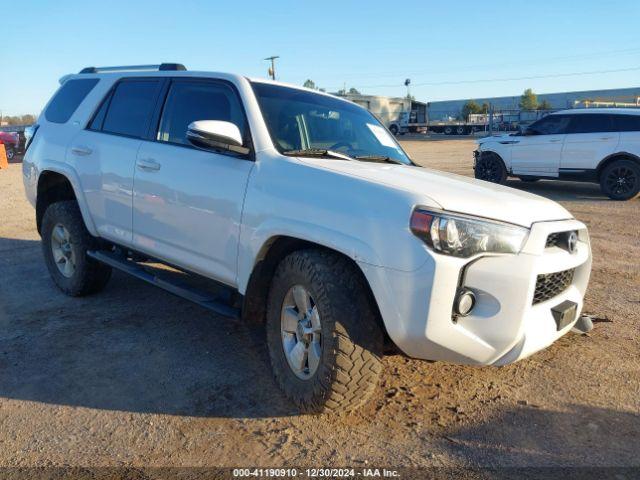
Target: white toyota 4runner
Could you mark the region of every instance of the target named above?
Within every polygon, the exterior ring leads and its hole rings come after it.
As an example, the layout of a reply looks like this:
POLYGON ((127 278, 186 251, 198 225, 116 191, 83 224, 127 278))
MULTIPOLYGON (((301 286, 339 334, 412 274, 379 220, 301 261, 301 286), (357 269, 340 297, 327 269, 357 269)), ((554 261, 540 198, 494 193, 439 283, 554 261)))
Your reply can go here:
POLYGON ((364 402, 374 389, 382 369, 381 357, 388 348, 416 358, 479 365, 504 365, 529 356, 583 323, 580 314, 592 264, 586 227, 556 202, 505 187, 415 166, 389 132, 368 111, 348 101, 314 91, 236 75, 187 71, 176 63, 147 68, 90 68, 62 78, 60 87, 41 114, 22 165, 27 196, 34 206, 46 264, 56 286, 73 297, 103 289, 115 267, 224 315, 264 321, 273 374, 283 391, 305 412, 352 409, 364 402), (152 266, 160 263, 187 273, 196 283, 179 282, 152 266))
POLYGON ((553 179, 599 183, 604 194, 615 200, 630 200, 640 196, 640 108, 608 108, 604 109, 580 109, 560 111, 549 115, 535 122, 521 133, 508 135, 487 137, 479 140, 479 146, 475 154, 475 178, 503 184, 509 175, 518 177, 524 181, 535 181, 539 179, 553 179))

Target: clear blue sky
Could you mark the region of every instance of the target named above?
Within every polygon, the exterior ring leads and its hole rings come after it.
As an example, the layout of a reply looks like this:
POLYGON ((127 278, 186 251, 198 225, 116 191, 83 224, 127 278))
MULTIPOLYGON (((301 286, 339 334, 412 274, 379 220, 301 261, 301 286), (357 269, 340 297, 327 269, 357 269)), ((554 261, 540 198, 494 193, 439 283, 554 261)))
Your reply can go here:
POLYGON ((640 4, 637 0, 591 1, 547 0, 503 1, 422 0, 417 2, 335 1, 223 1, 168 0, 147 1, 28 0, 4 4, 0 53, 0 109, 5 115, 38 113, 56 87, 59 77, 87 66, 179 62, 194 70, 229 71, 257 77, 266 76, 266 56, 278 54, 277 79, 301 85, 307 77, 331 91, 353 86, 366 94, 405 95, 404 78, 412 78, 412 94, 422 101, 520 94, 528 86, 538 93, 561 91, 640 86, 640 4), (550 78, 478 82, 489 79, 504 79, 626 69, 636 70, 550 78))

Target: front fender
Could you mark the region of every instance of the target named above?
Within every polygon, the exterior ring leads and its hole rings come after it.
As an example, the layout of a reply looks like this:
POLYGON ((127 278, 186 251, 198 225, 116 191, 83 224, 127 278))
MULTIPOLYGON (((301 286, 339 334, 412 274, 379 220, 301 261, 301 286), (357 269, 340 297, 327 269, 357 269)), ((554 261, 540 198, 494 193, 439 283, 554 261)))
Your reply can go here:
POLYGON ((341 232, 308 222, 297 222, 293 224, 285 218, 270 218, 257 228, 248 233, 240 247, 238 266, 238 289, 241 294, 245 292, 254 267, 266 245, 270 244, 273 239, 284 236, 306 241, 340 252, 358 263, 378 266, 383 265, 371 245, 360 239, 341 232))
POLYGON ((493 153, 497 155, 504 163, 507 170, 511 171, 511 150, 508 145, 498 143, 490 142, 492 143, 479 144, 478 149, 480 155, 484 153, 493 153))

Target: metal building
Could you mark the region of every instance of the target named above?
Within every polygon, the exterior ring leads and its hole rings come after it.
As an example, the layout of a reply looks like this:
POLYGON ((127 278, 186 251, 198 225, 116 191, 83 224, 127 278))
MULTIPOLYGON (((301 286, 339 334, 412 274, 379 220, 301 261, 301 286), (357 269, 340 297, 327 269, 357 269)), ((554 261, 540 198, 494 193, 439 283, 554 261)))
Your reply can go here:
MULTIPOLYGON (((640 106, 640 86, 630 88, 569 92, 542 94, 537 94, 538 102, 545 100, 551 104, 552 109, 613 106, 640 106)), ((457 117, 465 103, 470 100, 475 100, 478 104, 489 103, 496 111, 505 110, 519 110, 520 95, 513 96, 486 98, 479 98, 428 102, 428 112, 430 121, 443 120, 457 117)))

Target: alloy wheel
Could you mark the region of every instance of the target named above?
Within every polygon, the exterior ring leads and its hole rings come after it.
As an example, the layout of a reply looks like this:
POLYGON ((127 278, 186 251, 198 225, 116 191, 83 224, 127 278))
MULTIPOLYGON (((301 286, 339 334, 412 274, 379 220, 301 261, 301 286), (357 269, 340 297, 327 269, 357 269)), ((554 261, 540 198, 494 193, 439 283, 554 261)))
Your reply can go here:
POLYGON ((288 364, 296 376, 303 380, 308 380, 314 375, 318 368, 322 353, 321 318, 316 304, 311 295, 306 288, 300 285, 295 285, 289 289, 284 299, 281 311, 281 335, 283 348, 288 364))
POLYGON ((54 261, 61 274, 67 278, 69 278, 73 276, 76 270, 76 258, 71 237, 69 231, 61 224, 56 224, 52 230, 51 241, 51 245, 54 261))
POLYGON ((606 179, 606 184, 610 192, 616 195, 625 195, 633 191, 638 180, 634 171, 624 166, 619 166, 619 167, 612 169, 609 173, 606 179))

